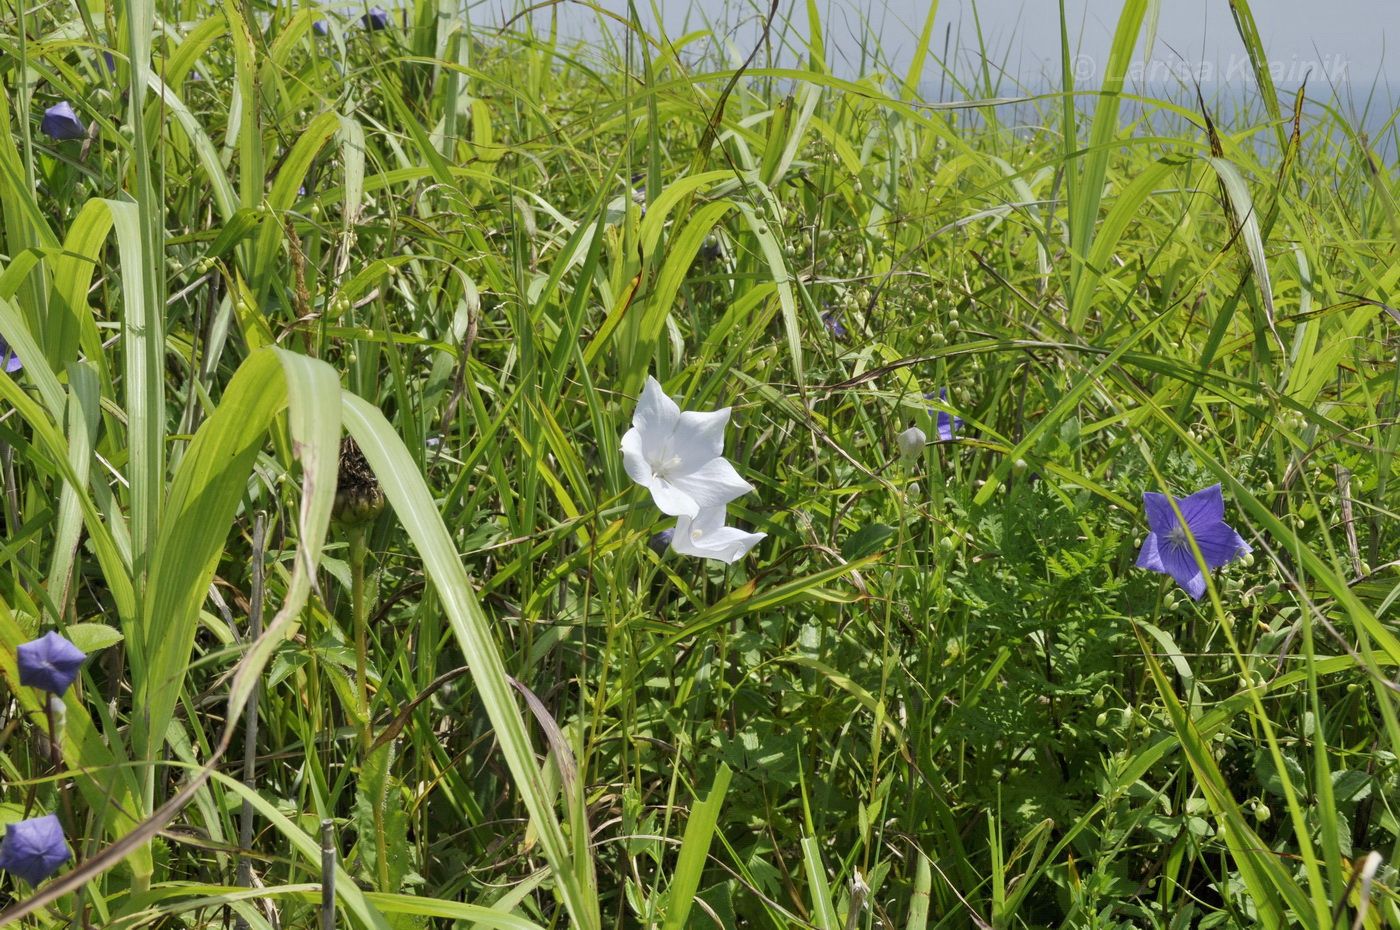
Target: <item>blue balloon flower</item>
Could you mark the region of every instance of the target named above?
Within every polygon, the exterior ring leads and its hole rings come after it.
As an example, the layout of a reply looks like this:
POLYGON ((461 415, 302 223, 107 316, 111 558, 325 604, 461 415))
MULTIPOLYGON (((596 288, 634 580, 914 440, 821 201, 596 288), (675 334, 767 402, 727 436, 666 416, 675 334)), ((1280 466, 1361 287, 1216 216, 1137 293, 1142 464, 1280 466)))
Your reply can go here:
POLYGON ((21 361, 11 348, 3 337, 0 337, 0 365, 6 373, 12 374, 23 367, 21 361))
POLYGON ((378 6, 374 6, 362 17, 361 21, 364 28, 372 31, 383 30, 389 28, 390 22, 389 14, 382 8, 378 6))
POLYGON ((86 128, 73 109, 70 103, 65 100, 45 110, 40 126, 42 132, 57 141, 64 141, 82 139, 86 134, 86 128))
POLYGON ((821 314, 821 320, 832 336, 834 338, 840 341, 846 341, 849 337, 849 332, 841 321, 839 311, 828 311, 821 314))
POLYGON ((76 678, 87 655, 58 633, 51 631, 42 636, 17 648, 18 665, 21 684, 36 687, 56 695, 63 695, 76 678))
POLYGON ((1236 531, 1223 521, 1224 505, 1221 485, 1217 484, 1184 498, 1176 498, 1176 504, 1182 519, 1178 518, 1167 495, 1144 491, 1143 498, 1150 531, 1142 546, 1137 562, 1138 567, 1169 575, 1194 599, 1200 600, 1205 591, 1205 579, 1189 541, 1194 538, 1208 569, 1215 570, 1250 552, 1251 548, 1236 531))
POLYGON ((670 528, 664 529, 651 536, 648 541, 648 546, 659 556, 664 556, 671 543, 674 536, 674 527, 670 528))
MULTIPOLYGON (((938 410, 936 416, 938 438, 942 441, 952 441, 964 425, 964 420, 960 417, 942 410, 938 410)), ((948 394, 946 386, 935 392, 928 392, 923 395, 925 400, 932 400, 936 399, 945 404, 947 403, 948 394)))
POLYGON ((53 814, 44 816, 7 824, 4 840, 0 842, 0 868, 20 877, 33 886, 51 875, 72 857, 59 818, 53 814))

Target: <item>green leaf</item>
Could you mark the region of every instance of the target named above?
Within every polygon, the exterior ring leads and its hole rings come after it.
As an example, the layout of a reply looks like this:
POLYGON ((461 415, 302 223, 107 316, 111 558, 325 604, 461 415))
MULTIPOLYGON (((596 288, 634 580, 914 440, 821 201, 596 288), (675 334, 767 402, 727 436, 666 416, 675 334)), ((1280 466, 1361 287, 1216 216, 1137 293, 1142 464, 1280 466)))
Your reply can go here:
POLYGON ((99 652, 123 640, 124 636, 120 630, 115 627, 98 623, 76 623, 65 627, 62 632, 77 648, 89 655, 99 652))
POLYGON ((849 561, 863 558, 873 554, 883 548, 886 542, 896 534, 896 528, 887 524, 873 523, 863 527, 850 535, 842 542, 841 549, 842 557, 849 561))
POLYGON ((687 921, 701 880, 719 815, 731 777, 729 766, 721 763, 710 792, 705 800, 692 806, 669 890, 665 930, 683 930, 690 925, 687 921))

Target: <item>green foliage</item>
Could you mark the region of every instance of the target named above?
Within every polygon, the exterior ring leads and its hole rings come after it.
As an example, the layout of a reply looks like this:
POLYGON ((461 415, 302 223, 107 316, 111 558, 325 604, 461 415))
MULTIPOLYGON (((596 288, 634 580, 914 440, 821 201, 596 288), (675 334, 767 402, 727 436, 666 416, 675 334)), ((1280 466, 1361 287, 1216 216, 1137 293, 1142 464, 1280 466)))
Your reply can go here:
POLYGON ((1156 14, 1147 0, 1124 3, 1103 89, 1068 86, 1026 104, 1027 128, 1008 128, 991 64, 970 79, 937 57, 934 3, 911 65, 896 72, 871 43, 859 77, 839 76, 828 23, 775 21, 771 48, 742 71, 717 35, 648 36, 632 21, 592 45, 565 45, 540 13, 491 30, 432 0, 411 4, 383 31, 316 7, 146 2, 18 7, 0 27, 0 332, 24 367, 0 378, 0 819, 59 811, 80 861, 37 891, 0 877, 4 914, 38 925, 317 926, 323 873, 322 821, 330 823, 340 927, 998 927, 1400 926, 1400 722, 1397 552, 1396 169, 1336 107, 1300 97, 1296 138, 1248 3, 1230 4, 1261 87, 1230 123, 1202 120, 1199 101, 1138 98, 1121 78, 1156 14), (647 373, 690 409, 734 408, 726 452, 756 487, 729 515, 768 539, 734 567, 653 553, 647 540, 667 524, 626 476, 615 449, 647 373), (1184 494, 1217 482, 1254 555, 1214 573, 1202 602, 1136 567, 1144 489, 1184 494), (52 627, 94 655, 64 700, 54 753, 44 697, 18 683, 16 647, 52 627), (386 504, 355 525, 332 519, 347 434, 386 504), (67 98, 92 128, 87 141, 53 142, 37 131, 41 112, 67 98), (955 109, 919 103, 932 74, 969 101, 955 109), (935 441, 901 460, 894 437, 913 424, 935 441), (956 441, 939 441, 939 412, 963 418, 956 441))

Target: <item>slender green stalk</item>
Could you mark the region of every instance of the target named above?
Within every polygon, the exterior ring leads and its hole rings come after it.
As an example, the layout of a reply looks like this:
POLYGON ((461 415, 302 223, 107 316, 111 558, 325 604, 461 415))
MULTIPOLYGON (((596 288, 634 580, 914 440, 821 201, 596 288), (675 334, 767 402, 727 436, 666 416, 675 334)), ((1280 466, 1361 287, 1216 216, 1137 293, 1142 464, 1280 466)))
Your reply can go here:
POLYGON ((367 528, 363 523, 348 528, 348 561, 351 577, 351 619, 355 646, 360 748, 363 756, 367 756, 373 741, 373 730, 371 716, 368 677, 368 641, 365 593, 365 573, 367 557, 367 528))

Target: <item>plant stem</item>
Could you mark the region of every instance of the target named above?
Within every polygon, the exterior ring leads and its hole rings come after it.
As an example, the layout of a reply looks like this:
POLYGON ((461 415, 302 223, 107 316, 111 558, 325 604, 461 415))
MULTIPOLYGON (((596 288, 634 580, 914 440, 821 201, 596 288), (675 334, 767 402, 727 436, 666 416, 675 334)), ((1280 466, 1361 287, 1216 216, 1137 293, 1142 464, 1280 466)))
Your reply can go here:
POLYGON ((335 873, 337 854, 333 819, 323 819, 321 826, 321 839, 322 869, 320 919, 320 930, 335 930, 335 873))
MULTIPOLYGON (((266 537, 266 514, 259 512, 256 517, 253 531, 252 574, 250 601, 250 624, 246 645, 251 648, 262 635, 264 590, 264 564, 266 537)), ((256 776, 256 748, 259 724, 259 689, 255 685, 249 697, 245 718, 243 783, 251 789, 255 788, 256 776)), ((240 814, 239 848, 240 854, 236 883, 243 887, 251 886, 251 860, 247 857, 252 844, 253 822, 253 809, 251 803, 245 798, 240 814)), ((240 916, 235 926, 242 928, 248 925, 240 916)))
POLYGON ((349 559, 351 574, 351 606, 356 652, 358 701, 361 719, 360 738, 362 757, 367 757, 372 743, 372 732, 367 673, 367 638, 364 587, 364 571, 367 552, 366 539, 366 530, 362 525, 349 529, 349 559))

